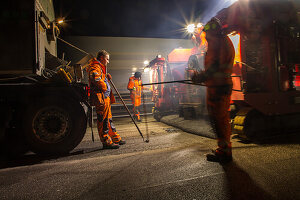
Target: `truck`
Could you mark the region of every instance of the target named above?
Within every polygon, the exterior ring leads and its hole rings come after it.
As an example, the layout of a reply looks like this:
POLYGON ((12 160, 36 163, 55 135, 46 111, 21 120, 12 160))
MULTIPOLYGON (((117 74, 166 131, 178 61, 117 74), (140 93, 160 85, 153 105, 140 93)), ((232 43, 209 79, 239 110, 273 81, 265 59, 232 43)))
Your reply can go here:
POLYGON ((1 18, 0 22, 2 29, 0 39, 1 40, 0 69, 0 108, 1 112, 0 121, 0 140, 1 154, 16 155, 22 154, 30 150, 39 154, 47 154, 52 155, 68 153, 80 143, 86 131, 87 123, 87 112, 88 108, 87 97, 87 85, 82 82, 82 71, 80 65, 71 66, 70 63, 57 57, 57 42, 60 31, 57 20, 55 16, 52 0, 9 0, 1 2, 0 14, 1 18))

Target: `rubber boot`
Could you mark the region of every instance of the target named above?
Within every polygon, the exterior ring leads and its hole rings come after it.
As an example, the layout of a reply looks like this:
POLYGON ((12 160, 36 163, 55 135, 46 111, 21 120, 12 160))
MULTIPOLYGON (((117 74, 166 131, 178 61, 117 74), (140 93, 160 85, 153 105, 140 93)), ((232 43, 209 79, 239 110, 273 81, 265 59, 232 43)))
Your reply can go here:
POLYGON ((103 143, 103 149, 118 149, 120 146, 119 145, 114 143, 110 144, 103 143))
POLYGON ((232 150, 231 143, 229 143, 222 141, 218 141, 218 148, 214 150, 212 150, 212 154, 207 154, 206 156, 208 161, 215 162, 223 163, 227 163, 232 161, 232 150))
POLYGON ((124 140, 120 140, 119 142, 115 142, 115 144, 122 145, 126 144, 126 141, 124 140))

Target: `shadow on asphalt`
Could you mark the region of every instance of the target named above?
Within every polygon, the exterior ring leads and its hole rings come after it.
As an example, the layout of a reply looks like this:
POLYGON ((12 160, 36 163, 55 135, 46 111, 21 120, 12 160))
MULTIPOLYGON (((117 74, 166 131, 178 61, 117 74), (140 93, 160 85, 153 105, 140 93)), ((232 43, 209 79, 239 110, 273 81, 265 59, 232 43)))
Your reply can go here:
POLYGON ((96 152, 104 150, 105 149, 101 148, 97 147, 98 148, 92 148, 86 149, 88 148, 76 150, 67 154, 53 155, 39 155, 31 152, 27 154, 16 157, 8 157, 4 155, 0 155, 0 169, 9 168, 15 167, 32 165, 42 163, 46 161, 49 161, 54 160, 60 158, 67 158, 72 156, 79 155, 96 152))
POLYGON ((223 168, 225 172, 227 178, 229 191, 230 198, 231 200, 258 199, 262 200, 267 199, 265 200, 270 200, 274 199, 274 198, 260 187, 259 186, 249 175, 249 174, 242 169, 233 161, 233 162, 222 165, 223 168))

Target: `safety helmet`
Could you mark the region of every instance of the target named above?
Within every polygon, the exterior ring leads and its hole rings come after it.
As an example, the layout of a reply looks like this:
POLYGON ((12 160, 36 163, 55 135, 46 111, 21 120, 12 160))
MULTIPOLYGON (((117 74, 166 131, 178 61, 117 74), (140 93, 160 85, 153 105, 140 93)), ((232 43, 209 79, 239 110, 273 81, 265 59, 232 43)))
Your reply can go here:
POLYGON ((207 33, 223 34, 222 33, 222 27, 221 23, 219 19, 215 17, 212 17, 214 18, 210 18, 212 19, 208 22, 207 23, 204 27, 204 31, 207 33))
POLYGON ((140 72, 135 72, 134 77, 137 78, 141 78, 142 73, 140 72))

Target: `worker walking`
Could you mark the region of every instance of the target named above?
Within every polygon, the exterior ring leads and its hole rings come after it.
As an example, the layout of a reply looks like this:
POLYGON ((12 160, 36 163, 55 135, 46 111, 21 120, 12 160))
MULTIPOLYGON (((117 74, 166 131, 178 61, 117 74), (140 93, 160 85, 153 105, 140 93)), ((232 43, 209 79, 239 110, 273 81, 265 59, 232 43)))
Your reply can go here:
POLYGON ((106 50, 102 50, 97 53, 96 58, 91 59, 87 70, 89 77, 89 82, 91 94, 90 95, 90 102, 92 106, 95 106, 97 115, 97 124, 99 136, 102 143, 104 149, 116 149, 120 147, 118 146, 126 143, 120 136, 117 132, 115 127, 112 121, 111 104, 116 102, 112 92, 111 88, 108 82, 112 78, 110 74, 106 71, 107 64, 109 63, 109 54, 106 50))
POLYGON ((127 88, 130 92, 130 97, 132 102, 133 108, 134 117, 139 123, 141 120, 140 113, 141 97, 142 89, 143 89, 141 85, 142 85, 141 77, 142 73, 140 72, 135 72, 134 76, 130 77, 129 80, 127 88))
POLYGON ((206 33, 206 39, 208 43, 208 47, 205 59, 205 69, 200 72, 195 72, 191 80, 196 83, 204 83, 207 87, 207 108, 212 126, 217 136, 218 142, 217 141, 218 146, 216 150, 213 150, 213 154, 207 154, 207 160, 211 161, 224 162, 231 161, 232 159, 231 133, 230 118, 229 114, 230 98, 232 90, 232 80, 231 76, 235 54, 233 45, 229 38, 222 33, 222 27, 219 20, 217 18, 213 18, 205 25, 204 30, 206 33))

